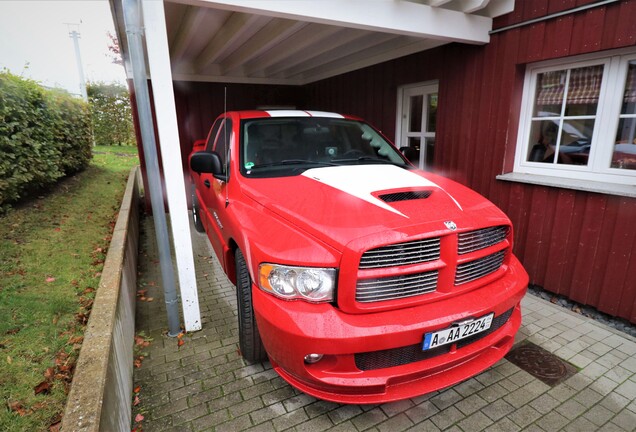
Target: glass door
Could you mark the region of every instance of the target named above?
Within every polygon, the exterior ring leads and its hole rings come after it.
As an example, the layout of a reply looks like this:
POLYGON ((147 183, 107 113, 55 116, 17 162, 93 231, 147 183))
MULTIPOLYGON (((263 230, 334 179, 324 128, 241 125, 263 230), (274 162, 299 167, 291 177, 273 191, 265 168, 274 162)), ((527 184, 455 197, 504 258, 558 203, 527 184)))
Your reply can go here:
POLYGON ((400 111, 398 115, 399 123, 398 127, 399 135, 397 141, 399 147, 410 160, 421 169, 431 169, 434 165, 436 120, 438 97, 438 86, 437 83, 402 87, 398 96, 399 102, 397 107, 400 111))

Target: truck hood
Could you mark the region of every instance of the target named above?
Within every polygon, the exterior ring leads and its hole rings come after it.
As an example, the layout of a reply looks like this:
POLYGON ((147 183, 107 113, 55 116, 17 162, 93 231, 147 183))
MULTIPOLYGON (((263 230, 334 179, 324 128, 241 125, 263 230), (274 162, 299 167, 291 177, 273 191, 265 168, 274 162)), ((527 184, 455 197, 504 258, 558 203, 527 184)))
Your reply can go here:
POLYGON ((466 187, 442 177, 415 170, 410 170, 391 165, 356 165, 349 166, 325 167, 310 169, 298 176, 270 178, 254 178, 244 182, 243 192, 263 206, 301 229, 315 236, 340 251, 353 240, 382 233, 392 237, 377 240, 389 242, 396 241, 396 236, 406 238, 415 232, 440 233, 451 230, 453 224, 461 228, 472 228, 476 224, 501 223, 508 220, 492 203, 466 187), (414 230, 408 227, 422 228, 414 230))

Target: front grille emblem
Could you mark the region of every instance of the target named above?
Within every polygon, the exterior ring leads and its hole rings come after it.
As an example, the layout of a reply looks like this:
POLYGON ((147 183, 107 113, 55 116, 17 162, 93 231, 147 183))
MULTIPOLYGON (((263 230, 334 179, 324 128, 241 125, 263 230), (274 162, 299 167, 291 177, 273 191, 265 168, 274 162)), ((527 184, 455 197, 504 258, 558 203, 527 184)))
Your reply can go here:
POLYGON ((454 231, 457 229, 457 225, 452 221, 445 221, 444 224, 449 230, 454 231))

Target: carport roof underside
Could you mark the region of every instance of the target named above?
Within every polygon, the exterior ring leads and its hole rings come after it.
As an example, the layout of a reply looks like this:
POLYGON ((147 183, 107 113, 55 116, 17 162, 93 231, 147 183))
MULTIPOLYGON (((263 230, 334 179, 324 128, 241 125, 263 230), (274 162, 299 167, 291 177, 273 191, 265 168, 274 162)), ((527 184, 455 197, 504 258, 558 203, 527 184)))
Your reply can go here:
MULTIPOLYGON (((452 42, 483 44, 488 42, 493 18, 512 11, 515 6, 513 0, 243 0, 179 0, 165 2, 166 26, 173 80, 196 81, 302 85, 452 42)), ((111 0, 115 23, 127 71, 130 70, 121 0, 111 0)))

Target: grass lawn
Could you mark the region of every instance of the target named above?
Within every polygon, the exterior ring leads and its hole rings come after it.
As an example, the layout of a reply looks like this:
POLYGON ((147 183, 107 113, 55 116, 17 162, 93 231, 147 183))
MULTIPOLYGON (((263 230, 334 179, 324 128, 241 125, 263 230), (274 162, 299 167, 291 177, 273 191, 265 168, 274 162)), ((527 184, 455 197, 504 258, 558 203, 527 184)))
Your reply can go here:
POLYGON ((58 183, 51 192, 20 205, 0 219, 0 404, 0 431, 34 431, 47 430, 61 419, 75 362, 79 353, 84 329, 91 307, 130 168, 138 163, 135 147, 96 147, 91 165, 82 173, 58 183))

